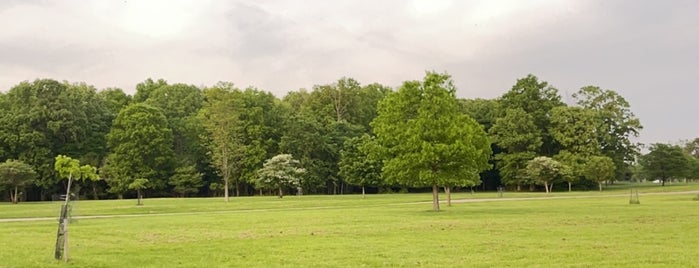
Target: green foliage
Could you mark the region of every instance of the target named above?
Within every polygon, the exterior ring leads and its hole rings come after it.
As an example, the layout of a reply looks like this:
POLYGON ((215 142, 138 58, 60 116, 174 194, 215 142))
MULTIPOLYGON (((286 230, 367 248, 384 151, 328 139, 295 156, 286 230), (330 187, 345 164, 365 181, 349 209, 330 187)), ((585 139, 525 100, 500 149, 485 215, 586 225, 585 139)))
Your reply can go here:
POLYGON ((271 93, 252 88, 248 88, 243 91, 235 91, 234 94, 236 99, 240 101, 239 113, 240 127, 238 130, 241 144, 239 145, 239 149, 242 155, 240 160, 235 163, 236 167, 235 169, 239 171, 241 180, 248 183, 254 183, 257 170, 261 168, 265 160, 269 159, 275 155, 280 151, 279 144, 285 128, 284 123, 285 123, 284 112, 278 100, 271 93))
POLYGON ((571 153, 577 154, 584 156, 596 155, 600 153, 600 147, 597 138, 600 134, 595 119, 595 115, 593 111, 577 107, 572 107, 560 106, 552 109, 551 118, 551 127, 549 131, 554 139, 561 145, 563 149, 571 153))
POLYGON ((570 152, 566 150, 562 150, 553 158, 569 168, 569 173, 562 178, 567 182, 569 187, 569 191, 573 190, 572 189, 572 184, 580 180, 584 175, 584 171, 586 160, 586 158, 579 154, 575 154, 570 152))
POLYGON ((689 170, 690 164, 686 153, 685 153, 680 146, 658 143, 650 145, 650 152, 640 158, 640 163, 644 170, 644 173, 649 176, 649 179, 660 179, 662 182, 663 187, 667 179, 680 178, 685 178, 689 170))
POLYGON ((499 169, 502 180, 501 182, 506 185, 515 185, 519 186, 531 183, 529 177, 526 173, 526 168, 527 162, 536 157, 535 153, 531 152, 520 152, 516 153, 496 154, 497 166, 499 169))
MULTIPOLYGON (((372 123, 378 144, 386 151, 382 175, 388 182, 417 187, 434 186, 457 186, 478 184, 480 180, 479 173, 489 168, 488 160, 491 154, 490 143, 482 126, 463 113, 455 97, 455 89, 449 75, 428 72, 423 81, 413 81, 405 82, 398 92, 387 96, 379 105, 378 115, 372 123)), ((433 200, 435 210, 439 210, 436 193, 433 200)))
POLYGON ((231 83, 219 83, 214 87, 205 89, 204 94, 205 100, 203 106, 198 114, 200 120, 205 131, 205 135, 201 136, 211 158, 211 163, 215 168, 224 181, 224 195, 227 203, 229 199, 230 180, 235 168, 235 163, 242 158, 242 143, 239 131, 241 123, 239 116, 242 105, 234 96, 236 90, 231 83))
POLYGON ((199 189, 203 185, 202 178, 203 174, 197 171, 196 167, 193 165, 188 166, 180 167, 175 169, 175 173, 170 177, 169 184, 174 186, 173 191, 179 194, 183 197, 187 196, 188 193, 197 193, 199 189))
POLYGON ((128 186, 128 189, 137 191, 137 205, 143 205, 142 200, 143 195, 142 192, 144 190, 151 187, 150 182, 148 179, 142 178, 137 178, 130 182, 128 186))
POLYGON ((14 204, 19 202, 18 190, 25 187, 33 182, 37 175, 37 174, 31 166, 27 164, 17 160, 8 159, 8 160, 0 164, 0 190, 4 186, 15 190, 11 192, 11 199, 14 204))
POLYGON ((555 182, 561 180, 566 176, 570 176, 570 169, 566 166, 555 160, 549 157, 541 156, 542 157, 537 157, 527 162, 526 170, 528 175, 532 180, 538 184, 543 184, 545 187, 547 193, 550 192, 549 186, 555 182))
POLYGON ((97 174, 97 169, 90 165, 80 165, 80 161, 64 155, 58 155, 55 159, 54 167, 57 172, 61 178, 80 180, 99 180, 99 176, 97 174))
POLYGON ((521 109, 532 117, 533 122, 541 135, 542 147, 535 152, 545 155, 553 155, 557 153, 558 147, 554 142, 548 131, 550 123, 550 116, 552 108, 566 105, 561 100, 557 89, 551 86, 546 81, 540 81, 536 76, 529 74, 527 77, 518 79, 516 83, 511 89, 500 98, 501 107, 505 112, 508 109, 521 109))
POLYGON ((138 179, 134 179, 128 186, 129 189, 134 190, 140 190, 147 189, 148 187, 149 179, 139 178, 138 179))
POLYGON ((290 154, 281 154, 276 156, 275 156, 265 162, 263 166, 258 172, 258 178, 256 182, 257 186, 264 189, 278 189, 280 198, 282 195, 282 188, 290 187, 295 188, 302 186, 302 175, 307 171, 299 166, 300 162, 292 157, 290 154))
POLYGON ((172 150, 177 157, 178 164, 183 165, 190 165, 206 158, 206 153, 203 146, 200 143, 200 137, 203 133, 202 129, 196 116, 203 104, 203 95, 200 89, 192 85, 180 84, 175 84, 171 85, 163 85, 156 88, 152 89, 144 103, 161 110, 166 118, 173 137, 172 150))
POLYGON ((70 157, 62 155, 58 155, 55 159, 54 167, 58 174, 61 178, 70 179, 79 176, 80 172, 80 164, 79 160, 74 159, 70 157))
POLYGON ((495 124, 497 118, 499 118, 501 109, 499 100, 495 99, 479 99, 464 99, 460 100, 460 103, 464 112, 468 115, 476 120, 480 124, 484 126, 486 132, 490 132, 491 127, 495 124))
POLYGON ((602 182, 612 180, 614 179, 616 167, 612 159, 606 156, 590 156, 586 161, 586 163, 583 169, 583 174, 587 179, 598 182, 599 190, 602 191, 602 182))
POLYGON ((122 89, 118 88, 109 88, 107 89, 101 90, 97 93, 104 102, 104 104, 110 113, 112 118, 115 118, 122 109, 127 106, 132 102, 132 97, 126 94, 122 89))
POLYGON ((629 103, 620 95, 612 90, 605 90, 595 86, 587 86, 582 88, 576 93, 573 96, 583 108, 594 112, 596 116, 597 126, 597 142, 601 148, 602 154, 611 157, 617 167, 617 172, 616 177, 622 177, 627 169, 629 163, 634 161, 639 154, 639 144, 631 141, 632 138, 638 137, 639 133, 643 128, 639 120, 631 111, 629 103))
POLYGON ((136 88, 136 92, 132 100, 137 103, 144 102, 149 98, 152 92, 161 87, 167 86, 167 82, 163 79, 159 79, 155 81, 148 77, 144 82, 137 84, 136 88))
POLYGON ((495 123, 490 130, 490 134, 493 140, 493 142, 510 153, 533 152, 538 151, 542 144, 542 139, 540 131, 536 126, 533 117, 520 108, 515 109, 507 109, 504 117, 496 119, 495 123))
POLYGON ((110 166, 106 168, 112 176, 108 182, 111 185, 117 186, 119 190, 124 189, 118 186, 128 185, 135 178, 150 178, 152 187, 157 190, 164 189, 167 184, 166 178, 170 175, 173 154, 172 149, 173 140, 172 131, 168 126, 167 119, 159 109, 142 103, 137 103, 128 106, 121 111, 115 120, 107 139, 109 148, 111 153, 107 163, 110 166))
POLYGON ((105 153, 105 136, 111 124, 108 110, 94 88, 83 83, 74 84, 62 83, 52 80, 45 79, 32 82, 23 82, 12 88, 7 94, 3 95, 3 103, 0 108, 0 151, 9 159, 17 159, 33 166, 39 175, 36 184, 43 189, 57 189, 58 182, 54 176, 53 157, 58 154, 66 154, 83 156, 87 158, 94 158, 96 163, 105 153))
POLYGON ((332 161, 339 158, 339 151, 337 147, 332 144, 333 137, 332 133, 334 124, 330 125, 324 125, 319 122, 313 117, 300 114, 289 117, 286 134, 282 137, 280 145, 281 151, 289 153, 296 156, 307 171, 302 187, 307 193, 316 193, 328 188, 328 184, 336 182, 338 178, 336 168, 336 162, 332 161))
POLYGON ((373 147, 378 146, 373 138, 366 134, 365 135, 346 140, 344 144, 344 148, 341 152, 341 156, 339 164, 339 175, 348 183, 352 185, 357 185, 362 187, 369 186, 378 186, 382 184, 381 174, 382 164, 381 159, 378 159, 375 154, 370 153, 375 150, 373 147))

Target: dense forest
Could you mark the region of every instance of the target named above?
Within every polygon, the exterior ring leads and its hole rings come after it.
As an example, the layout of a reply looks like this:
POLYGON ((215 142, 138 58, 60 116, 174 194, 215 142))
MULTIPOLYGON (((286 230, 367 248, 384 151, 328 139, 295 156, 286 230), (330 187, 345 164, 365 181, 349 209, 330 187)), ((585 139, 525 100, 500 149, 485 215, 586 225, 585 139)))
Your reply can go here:
POLYGON ((397 89, 378 84, 362 84, 351 78, 341 78, 337 82, 289 92, 281 98, 258 88, 236 88, 233 83, 221 82, 205 89, 191 85, 148 79, 137 85, 133 97, 118 88, 97 89, 85 83, 61 82, 49 79, 22 82, 0 94, 0 200, 50 200, 65 192, 67 180, 55 170, 56 156, 65 155, 96 168, 99 176, 75 183, 73 190, 81 198, 95 199, 133 197, 142 192, 147 196, 229 196, 238 196, 279 193, 330 194, 436 190, 437 186, 465 190, 494 190, 501 186, 513 191, 535 191, 597 189, 616 180, 644 179, 665 181, 671 179, 696 178, 699 170, 699 139, 681 144, 651 144, 646 155, 640 155, 641 145, 633 142, 643 127, 627 101, 615 91, 593 86, 582 87, 573 95, 574 103, 565 104, 556 88, 532 75, 517 79, 511 89, 497 99, 458 99, 449 75, 428 72, 423 80, 405 82, 397 89), (291 164, 295 176, 276 176, 291 164))

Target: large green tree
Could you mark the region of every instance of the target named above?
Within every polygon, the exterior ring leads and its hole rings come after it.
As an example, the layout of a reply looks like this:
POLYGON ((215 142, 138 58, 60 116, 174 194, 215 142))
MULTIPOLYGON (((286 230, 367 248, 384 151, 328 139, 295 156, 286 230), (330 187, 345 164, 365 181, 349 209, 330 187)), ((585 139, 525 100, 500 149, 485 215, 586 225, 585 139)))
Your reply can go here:
POLYGON ((110 132, 107 137, 110 153, 105 170, 109 172, 108 181, 113 192, 120 194, 127 190, 129 184, 139 177, 148 179, 150 188, 157 190, 163 190, 167 185, 167 179, 172 173, 172 165, 173 153, 172 149, 173 135, 166 118, 160 109, 141 103, 136 103, 124 108, 115 119, 110 132))
POLYGON ((595 111, 598 130, 597 133, 597 138, 602 154, 612 158, 616 166, 616 178, 624 177, 628 169, 629 163, 633 162, 639 154, 639 144, 631 140, 638 136, 642 128, 640 121, 631 111, 630 104, 623 97, 613 90, 607 90, 594 86, 587 86, 582 88, 576 93, 573 96, 584 109, 595 111))
POLYGON ((455 96, 456 90, 449 75, 428 72, 422 81, 405 81, 397 93, 388 95, 379 105, 378 115, 372 124, 379 145, 383 148, 385 160, 382 174, 386 180, 413 187, 432 187, 434 211, 439 211, 438 186, 454 186, 474 184, 480 180, 479 173, 489 167, 488 160, 491 153, 490 143, 482 126, 473 119, 463 113, 455 96))
POLYGON ((640 157, 640 163, 644 170, 644 173, 652 179, 660 179, 662 182, 663 187, 668 179, 676 179, 686 177, 689 165, 690 164, 686 155, 682 148, 676 145, 672 145, 660 143, 650 145, 650 152, 640 157))
POLYGON ((362 187, 362 197, 365 197, 365 187, 370 186, 378 186, 382 184, 381 174, 382 164, 381 159, 377 158, 372 152, 376 144, 375 140, 367 134, 346 140, 342 151, 339 164, 339 174, 348 184, 355 185, 362 187))
POLYGON ((187 166, 197 164, 197 161, 205 158, 205 151, 200 143, 200 137, 202 133, 202 129, 196 116, 203 104, 203 95, 200 89, 193 85, 180 84, 164 85, 152 90, 144 103, 157 108, 162 111, 166 118, 168 123, 168 127, 172 129, 173 137, 172 149, 174 154, 178 156, 177 161, 178 166, 187 166))
POLYGON ((518 191, 521 185, 526 184, 530 182, 525 170, 527 162, 535 157, 538 150, 542 144, 542 135, 539 129, 537 128, 533 117, 520 108, 515 109, 507 109, 504 116, 496 119, 489 131, 490 136, 493 142, 499 147, 504 150, 495 156, 502 180, 505 185, 517 185, 518 191))
POLYGON ((6 158, 11 159, 17 159, 34 167, 39 175, 36 182, 42 191, 41 197, 44 198, 49 193, 58 191, 62 186, 57 179, 53 168, 54 156, 58 154, 70 154, 95 164, 105 155, 105 134, 109 131, 110 121, 109 112, 102 99, 98 96, 94 87, 81 83, 70 84, 48 79, 43 79, 32 82, 22 82, 11 89, 3 97, 3 103, 0 107, 0 148, 6 158))
POLYGON ((558 90, 544 81, 540 81, 536 76, 529 74, 528 76, 517 80, 516 84, 507 92, 500 97, 501 108, 505 111, 508 109, 521 109, 532 117, 533 122, 541 136, 542 142, 540 148, 536 149, 537 154, 549 156, 555 155, 558 151, 559 147, 549 133, 548 130, 550 123, 551 110, 555 107, 566 105, 561 100, 558 90))
MULTIPOLYGON (((572 191, 572 184, 584 178, 585 167, 590 157, 601 155, 601 148, 598 139, 600 128, 594 111, 580 107, 559 106, 552 109, 551 118, 551 125, 548 131, 561 147, 561 150, 553 157, 557 160, 563 163, 570 168, 571 172, 568 176, 562 177, 567 181, 569 191, 572 191)), ((593 180, 596 178, 588 178, 593 180)))
POLYGON ((240 195, 240 190, 244 188, 247 192, 248 184, 253 184, 257 176, 257 170, 261 168, 265 160, 270 158, 279 153, 279 144, 285 128, 285 112, 282 108, 280 102, 275 96, 268 92, 253 88, 248 88, 242 91, 238 90, 234 91, 233 97, 240 104, 238 113, 240 125, 237 130, 240 141, 239 148, 242 155, 241 160, 235 162, 235 169, 239 174, 235 184, 236 195, 240 195))
POLYGON ((560 106, 552 109, 551 118, 551 126, 549 130, 552 137, 561 145, 563 150, 584 156, 596 155, 600 153, 600 147, 597 138, 600 134, 595 121, 595 116, 594 112, 580 107, 574 107, 560 106))
POLYGON ((37 174, 31 166, 20 161, 10 159, 0 164, 0 186, 7 186, 11 189, 10 196, 11 202, 16 205, 19 201, 19 192, 18 190, 30 184, 35 179, 37 174))

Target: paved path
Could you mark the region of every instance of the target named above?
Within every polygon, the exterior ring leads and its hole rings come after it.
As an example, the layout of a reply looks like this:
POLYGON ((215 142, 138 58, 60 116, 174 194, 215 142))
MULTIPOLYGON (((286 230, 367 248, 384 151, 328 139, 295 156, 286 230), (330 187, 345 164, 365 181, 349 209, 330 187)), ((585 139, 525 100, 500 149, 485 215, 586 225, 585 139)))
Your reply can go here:
MULTIPOLYGON (((158 216, 196 215, 226 214, 241 213, 263 212, 285 210, 312 210, 338 208, 337 206, 320 206, 316 207, 288 208, 257 209, 217 211, 191 212, 165 213, 135 214, 103 215, 73 216, 72 219, 92 219, 115 218, 143 217, 158 216)), ((492 198, 453 199, 451 203, 472 203, 487 202, 510 201, 540 200, 561 199, 584 199, 595 198, 618 197, 625 197, 629 194, 616 194, 612 195, 593 195, 571 196, 538 196, 540 197, 492 198)), ((55 221, 57 221, 57 217, 33 217, 31 218, 14 218, 0 219, 0 223, 9 222, 55 221)), ((661 192, 638 194, 643 196, 654 195, 682 195, 699 194, 699 190, 693 191, 661 192)), ((380 204, 376 206, 393 205, 407 205, 433 203, 430 201, 422 201, 420 202, 411 202, 388 204, 380 204)), ((446 200, 441 200, 442 204, 446 200)), ((343 209, 348 207, 339 207, 343 209)), ((364 205, 356 207, 363 207, 364 205)))

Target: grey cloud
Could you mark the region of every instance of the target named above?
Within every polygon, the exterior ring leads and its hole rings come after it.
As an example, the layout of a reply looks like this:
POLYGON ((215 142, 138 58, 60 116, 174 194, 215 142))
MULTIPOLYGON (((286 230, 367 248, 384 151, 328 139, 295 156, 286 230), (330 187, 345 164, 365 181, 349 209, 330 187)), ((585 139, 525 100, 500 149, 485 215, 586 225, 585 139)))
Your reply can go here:
MULTIPOLYGON (((20 81, 51 75, 60 80, 84 81, 99 87, 118 86, 128 90, 147 77, 164 78, 173 82, 210 85, 220 80, 231 81, 242 87, 253 85, 282 96, 288 91, 332 82, 343 76, 352 77, 365 84, 375 82, 397 87, 404 80, 420 79, 426 70, 447 71, 453 76, 461 97, 497 97, 509 89, 517 79, 531 73, 549 82, 567 95, 589 84, 615 90, 627 98, 646 127, 640 139, 645 142, 674 140, 699 136, 699 127, 674 120, 692 113, 693 100, 699 97, 695 91, 699 40, 699 18, 694 14, 699 8, 699 2, 691 1, 588 1, 552 2, 546 5, 530 3, 505 15, 487 15, 482 6, 516 2, 472 1, 454 1, 451 7, 422 14, 417 11, 411 1, 215 1, 200 10, 184 31, 175 36, 163 38, 122 31, 113 19, 99 17, 88 9, 74 14, 82 16, 70 20, 73 10, 83 2, 37 4, 46 11, 44 20, 53 22, 46 32, 9 36, 0 31, 0 88, 7 88, 20 81), (483 16, 477 23, 470 16, 483 16), (550 5, 564 5, 558 9, 550 5)), ((5 18, 24 18, 33 14, 17 14, 26 1, 0 2, 0 10, 5 18)))

